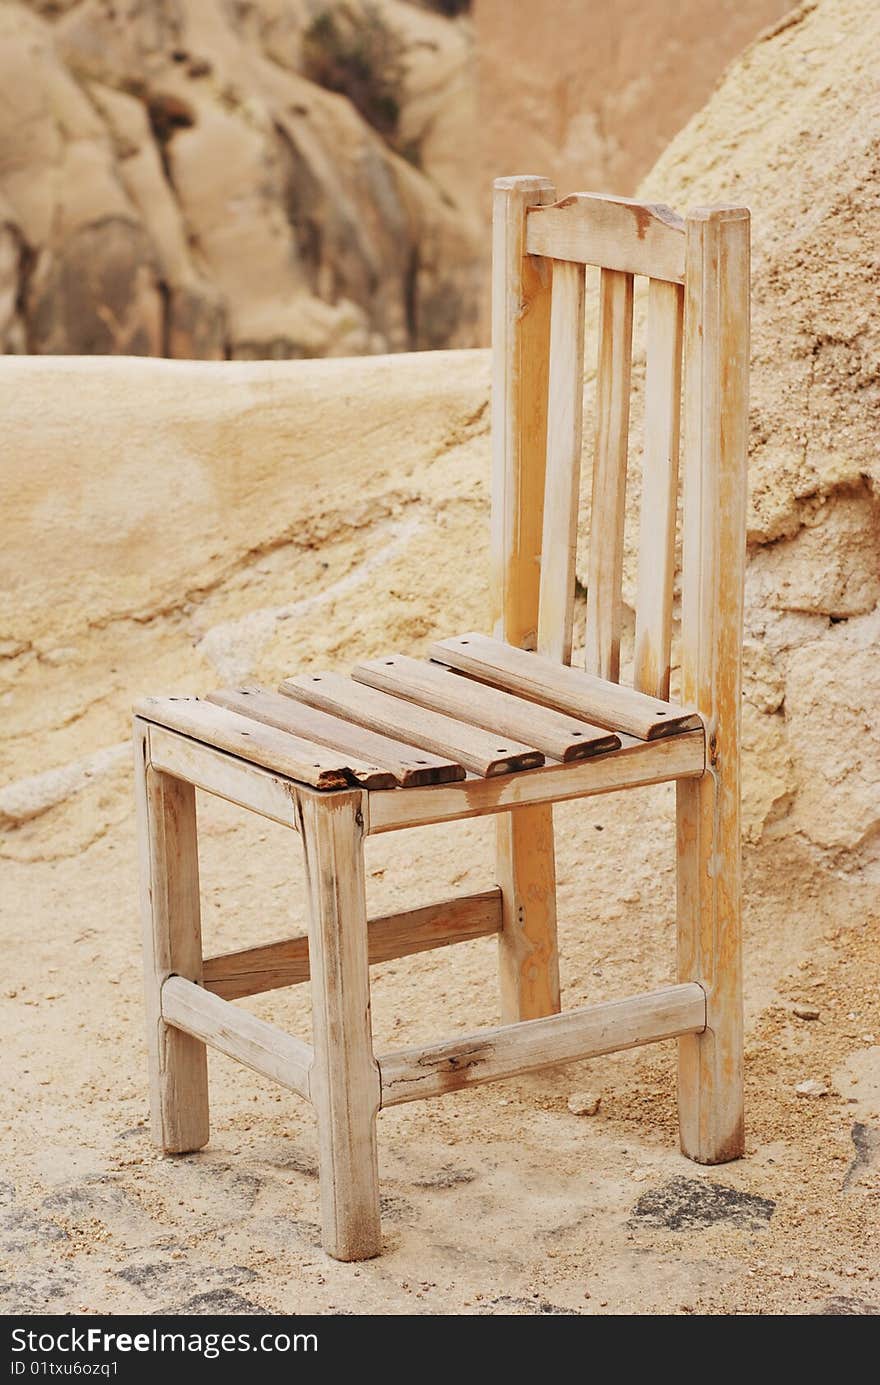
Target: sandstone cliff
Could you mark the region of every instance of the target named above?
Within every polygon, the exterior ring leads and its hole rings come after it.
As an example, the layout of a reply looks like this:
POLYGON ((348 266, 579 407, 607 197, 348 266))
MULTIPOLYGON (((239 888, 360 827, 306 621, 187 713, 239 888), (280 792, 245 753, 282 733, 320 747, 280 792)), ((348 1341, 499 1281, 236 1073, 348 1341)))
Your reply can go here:
POLYGON ((725 68, 763 28, 791 9, 792 0, 676 0, 675 4, 647 0, 543 0, 512 24, 510 0, 475 0, 475 16, 482 155, 485 181, 507 174, 539 173, 554 179, 562 195, 580 189, 630 194, 675 134, 707 100, 725 68))
POLYGON ((398 0, 118 0, 33 0, 29 8, 13 0, 0 12, 0 350, 37 353, 146 354, 204 358, 298 357, 465 345, 474 340, 478 249, 466 147, 474 129, 469 24, 398 0))
POLYGON ((880 88, 880 11, 873 0, 824 0, 804 7, 743 55, 709 103, 664 153, 640 191, 682 207, 719 200, 747 203, 753 210, 753 332, 750 554, 747 596, 745 737, 751 764, 747 805, 750 836, 797 832, 833 854, 880 844, 880 464, 880 321, 877 313, 880 273, 876 252, 880 227, 880 88))

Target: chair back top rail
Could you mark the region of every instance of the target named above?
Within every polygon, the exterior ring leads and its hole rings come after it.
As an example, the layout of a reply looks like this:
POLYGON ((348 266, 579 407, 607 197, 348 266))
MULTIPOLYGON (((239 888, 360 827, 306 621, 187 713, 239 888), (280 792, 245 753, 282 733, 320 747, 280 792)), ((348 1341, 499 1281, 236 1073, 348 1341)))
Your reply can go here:
POLYGON ((685 276, 685 220, 667 206, 596 194, 578 193, 552 204, 528 209, 526 228, 526 248, 528 253, 556 260, 571 261, 683 284, 685 276))

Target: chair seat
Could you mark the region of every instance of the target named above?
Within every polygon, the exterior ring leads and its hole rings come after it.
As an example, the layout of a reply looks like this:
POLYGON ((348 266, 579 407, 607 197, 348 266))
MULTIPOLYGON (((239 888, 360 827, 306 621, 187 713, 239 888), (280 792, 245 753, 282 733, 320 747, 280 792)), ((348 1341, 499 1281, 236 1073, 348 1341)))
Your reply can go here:
POLYGON ((392 654, 357 665, 349 676, 333 673, 303 674, 284 681, 277 692, 251 686, 216 691, 207 698, 145 698, 135 710, 145 719, 321 791, 357 786, 373 791, 396 790, 561 769, 597 757, 608 758, 654 742, 659 749, 670 739, 704 732, 699 714, 472 632, 431 646, 429 660, 392 654))

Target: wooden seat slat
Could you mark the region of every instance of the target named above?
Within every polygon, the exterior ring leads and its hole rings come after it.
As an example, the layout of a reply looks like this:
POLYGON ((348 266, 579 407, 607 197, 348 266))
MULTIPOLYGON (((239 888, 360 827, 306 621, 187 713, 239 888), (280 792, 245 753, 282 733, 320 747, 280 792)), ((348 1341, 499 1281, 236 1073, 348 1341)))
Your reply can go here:
POLYGON ((554 707, 571 715, 588 718, 597 724, 647 740, 702 728, 702 720, 696 711, 659 700, 634 690, 492 639, 481 634, 471 633, 432 644, 430 652, 433 659, 496 687, 505 689, 546 707, 554 707))

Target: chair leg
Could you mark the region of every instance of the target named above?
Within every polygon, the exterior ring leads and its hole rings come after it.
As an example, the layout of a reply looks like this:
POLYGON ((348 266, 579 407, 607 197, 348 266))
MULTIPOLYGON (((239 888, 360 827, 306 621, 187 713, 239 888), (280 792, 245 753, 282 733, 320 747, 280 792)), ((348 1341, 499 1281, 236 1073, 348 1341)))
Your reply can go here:
POLYGON ((163 1022, 161 1015, 161 987, 172 973, 198 983, 202 975, 202 957, 195 793, 193 786, 152 769, 148 762, 147 732, 142 723, 135 723, 135 762, 140 866, 152 1138, 167 1153, 184 1153, 201 1149, 209 1140, 209 1113, 206 1048, 202 1042, 163 1022))
POLYGON ((308 880, 309 910, 309 941, 315 1058, 310 1077, 311 1095, 318 1122, 320 1185, 324 1250, 343 1262, 367 1259, 381 1252, 376 1127, 381 1092, 379 1072, 372 1048, 361 795, 335 793, 322 800, 313 794, 302 798, 300 812, 308 880))
POLYGON ((741 1156, 744 1150, 741 918, 741 853, 738 832, 720 830, 728 815, 719 810, 718 801, 726 791, 716 773, 706 773, 702 778, 677 782, 678 980, 700 982, 707 994, 707 1029, 701 1034, 680 1038, 678 1094, 681 1147, 684 1154, 701 1164, 723 1163, 741 1156))
POLYGON ((496 880, 502 892, 502 930, 499 935, 499 961, 502 1023, 509 1023, 556 1014, 560 1009, 560 988, 556 925, 556 888, 552 805, 538 804, 498 814, 496 845, 496 880))

